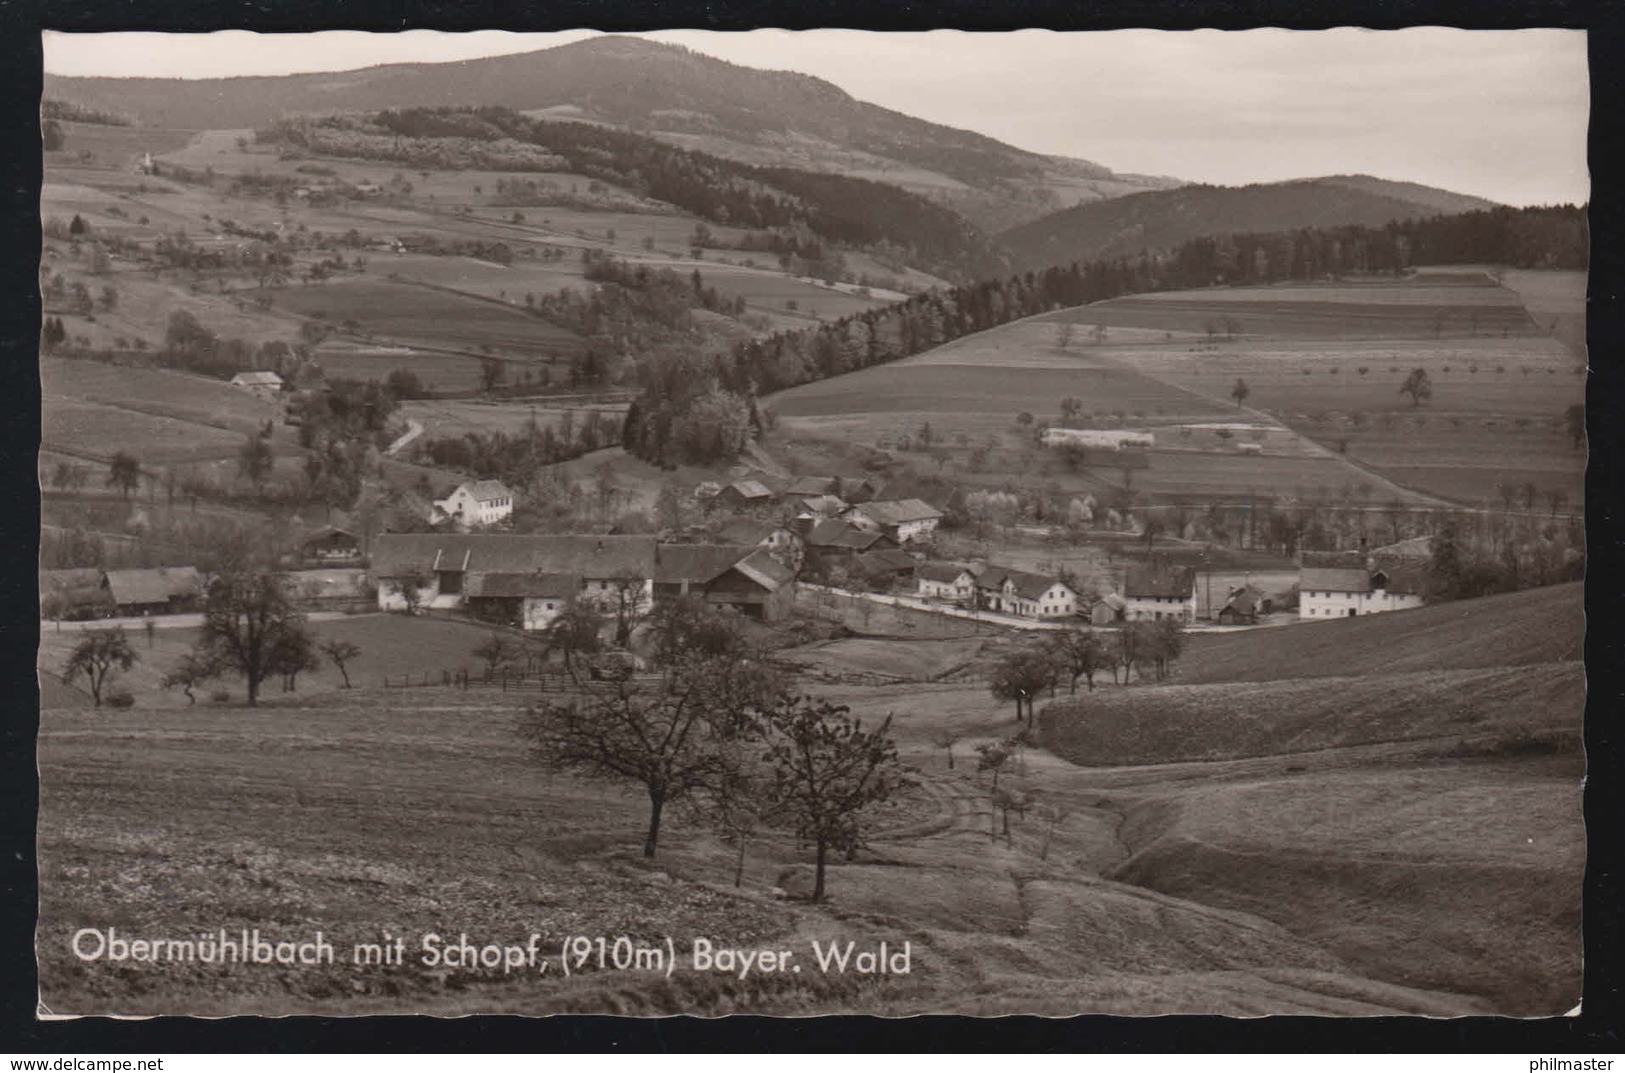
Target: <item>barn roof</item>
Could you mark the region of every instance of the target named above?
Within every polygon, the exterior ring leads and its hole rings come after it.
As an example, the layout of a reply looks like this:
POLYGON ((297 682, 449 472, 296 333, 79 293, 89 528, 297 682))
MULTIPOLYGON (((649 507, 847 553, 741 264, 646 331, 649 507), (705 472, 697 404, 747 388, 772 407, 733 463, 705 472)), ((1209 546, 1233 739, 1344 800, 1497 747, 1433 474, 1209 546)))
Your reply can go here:
POLYGON ((235 374, 230 383, 241 386, 267 386, 280 387, 284 382, 278 373, 272 371, 252 371, 235 374))
POLYGON ((814 527, 806 536, 806 544, 813 547, 844 548, 862 551, 869 548, 882 538, 882 534, 865 530, 842 519, 826 519, 814 527))
POLYGON ((490 572, 472 574, 466 579, 465 592, 469 598, 498 598, 547 597, 568 598, 580 591, 581 583, 579 576, 573 574, 541 572, 532 573, 490 572))
POLYGON ((1370 576, 1364 567, 1304 567, 1300 570, 1299 591, 1320 591, 1354 593, 1370 592, 1372 587, 1370 576))
POLYGON ((899 500, 872 501, 855 508, 879 524, 886 526, 892 526, 912 522, 941 518, 942 512, 920 499, 912 498, 899 500))
POLYGON ((657 546, 653 579, 657 584, 708 583, 739 563, 755 550, 752 546, 711 544, 669 544, 657 546))
POLYGON ((801 507, 816 514, 831 515, 837 514, 847 508, 847 502, 834 494, 826 494, 803 497, 800 501, 801 507))
POLYGON ((106 571, 107 584, 115 603, 121 605, 134 605, 167 603, 172 598, 195 596, 201 593, 201 580, 195 566, 118 570, 106 571))
POLYGON ((770 591, 776 591, 794 578, 793 571, 773 558, 765 549, 758 549, 734 564, 731 569, 770 591))
POLYGON ((751 479, 745 479, 732 482, 727 487, 743 498, 750 499, 773 499, 773 492, 762 481, 751 479))
POLYGON ((915 571, 920 564, 906 552, 896 548, 879 548, 859 556, 859 562, 865 569, 873 571, 882 570, 894 572, 903 571, 915 571))
POLYGON ((462 569, 472 573, 559 573, 601 579, 627 574, 647 578, 653 575, 656 542, 652 536, 604 535, 387 533, 374 538, 371 569, 375 577, 398 577, 407 571, 440 569, 462 569))
POLYGON ((327 525, 310 532, 304 539, 302 543, 307 545, 315 542, 331 540, 335 538, 343 538, 352 542, 356 540, 354 534, 347 530, 333 526, 327 525))
POLYGON ((1133 564, 1128 567, 1122 594, 1129 598, 1169 598, 1188 599, 1194 592, 1196 573, 1195 567, 1159 567, 1148 564, 1133 564))
POLYGON ((719 529, 718 537, 723 543, 739 545, 757 545, 766 540, 780 527, 772 523, 748 518, 734 518, 719 529))
POLYGON ((1391 594, 1406 595, 1425 595, 1426 583, 1425 570, 1419 567, 1399 565, 1390 567, 1385 567, 1380 570, 1387 580, 1385 591, 1391 594))
POLYGON ((962 576, 970 575, 970 571, 962 565, 944 562, 928 562, 918 566, 916 570, 917 576, 923 579, 945 583, 954 583, 962 576))
POLYGON ((466 489, 471 498, 479 502, 488 502, 501 498, 510 498, 514 495, 511 490, 499 480, 490 479, 468 482, 458 487, 466 489))

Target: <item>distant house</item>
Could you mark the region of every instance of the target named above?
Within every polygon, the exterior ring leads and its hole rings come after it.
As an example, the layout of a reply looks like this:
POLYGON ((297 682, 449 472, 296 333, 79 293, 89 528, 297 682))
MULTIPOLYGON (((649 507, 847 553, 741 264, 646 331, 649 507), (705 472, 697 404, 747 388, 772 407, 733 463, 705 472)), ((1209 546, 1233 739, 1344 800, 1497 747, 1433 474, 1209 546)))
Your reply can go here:
POLYGON ((895 542, 877 530, 866 529, 839 518, 832 518, 817 522, 810 527, 803 538, 806 564, 816 570, 827 571, 835 567, 850 569, 856 555, 882 547, 896 547, 895 542))
POLYGON ((203 593, 202 578, 194 566, 106 570, 103 583, 118 614, 123 616, 193 612, 199 607, 203 593))
POLYGON ((518 621, 530 628, 542 628, 570 598, 609 607, 621 600, 623 592, 635 590, 637 604, 646 608, 651 597, 656 545, 653 537, 477 533, 453 534, 387 533, 374 538, 369 571, 377 585, 379 610, 404 610, 406 605, 401 586, 416 584, 420 607, 470 610, 470 596, 476 601, 520 599, 518 621))
POLYGON ((795 501, 795 507, 799 513, 816 517, 837 517, 848 508, 848 503, 838 496, 831 494, 802 497, 795 501))
POLYGON ((1378 566, 1361 553, 1329 554, 1304 553, 1299 579, 1299 619, 1304 620, 1350 617, 1418 607, 1425 602, 1423 571, 1421 567, 1404 565, 1378 566))
POLYGON ((354 534, 346 530, 330 526, 325 526, 308 535, 301 544, 301 555, 304 560, 328 564, 346 564, 358 562, 361 556, 360 544, 354 534))
POLYGON ((1096 600, 1089 609, 1089 618, 1092 626, 1112 626, 1125 620, 1127 604, 1123 597, 1114 593, 1109 593, 1096 600))
POLYGON ((1154 435, 1141 430, 1050 428, 1042 432, 1041 441, 1045 446, 1072 446, 1107 450, 1119 452, 1129 449, 1149 449, 1155 446, 1154 435))
POLYGON ((988 610, 1030 618, 1055 619, 1074 616, 1078 608, 1078 595, 1068 584, 1051 576, 1011 568, 989 567, 976 580, 979 605, 988 610))
POLYGON ((875 480, 865 477, 856 478, 842 477, 837 479, 837 486, 832 493, 849 503, 856 504, 873 500, 879 492, 879 485, 875 480))
POLYGON ((860 526, 881 531, 899 545, 929 541, 942 517, 942 512, 922 500, 916 499, 873 501, 850 507, 842 516, 860 526))
POLYGON ((1231 589, 1225 602, 1216 615, 1217 621, 1222 625, 1247 625, 1256 624, 1259 615, 1269 613, 1272 609, 1272 601, 1265 597, 1260 590, 1250 586, 1242 586, 1231 589))
POLYGON ((500 572, 477 572, 465 580, 466 605, 470 612, 482 619, 533 631, 546 629, 569 602, 582 591, 581 577, 573 574, 540 572, 524 573, 500 572))
POLYGON ((282 393, 284 386, 283 378, 273 370, 237 373, 229 383, 261 398, 274 401, 282 393))
POLYGON ((461 484, 445 497, 434 501, 434 512, 430 515, 433 521, 449 519, 463 526, 481 526, 495 524, 511 517, 514 507, 513 492, 498 480, 480 480, 461 484))
POLYGON ((905 586, 912 588, 915 582, 916 572, 920 564, 913 556, 898 548, 879 548, 853 557, 855 570, 872 584, 888 587, 905 586))
POLYGON ((102 571, 96 567, 58 570, 40 570, 39 575, 39 599, 42 618, 67 619, 80 619, 96 617, 112 613, 113 607, 106 590, 102 571))
POLYGON ((745 479, 732 482, 722 487, 715 496, 715 501, 718 505, 737 510, 773 503, 775 496, 771 489, 759 480, 745 479))
POLYGON ((1137 564, 1129 566, 1121 595, 1125 603, 1124 616, 1127 621, 1158 621, 1169 619, 1188 625, 1194 623, 1196 616, 1195 567, 1164 567, 1153 564, 1137 564))
POLYGON ((719 543, 727 544, 764 547, 777 559, 794 571, 799 571, 804 556, 803 537, 788 526, 746 518, 735 518, 722 526, 716 535, 719 543))
POLYGON ((784 618, 792 609, 795 596, 795 574, 761 547, 734 545, 671 545, 657 545, 654 572, 653 594, 656 604, 695 596, 711 606, 730 607, 751 618, 771 622, 784 618))
POLYGON ((918 566, 915 572, 918 595, 925 598, 949 601, 961 605, 969 605, 974 602, 976 589, 976 576, 968 567, 948 562, 928 562, 918 566))

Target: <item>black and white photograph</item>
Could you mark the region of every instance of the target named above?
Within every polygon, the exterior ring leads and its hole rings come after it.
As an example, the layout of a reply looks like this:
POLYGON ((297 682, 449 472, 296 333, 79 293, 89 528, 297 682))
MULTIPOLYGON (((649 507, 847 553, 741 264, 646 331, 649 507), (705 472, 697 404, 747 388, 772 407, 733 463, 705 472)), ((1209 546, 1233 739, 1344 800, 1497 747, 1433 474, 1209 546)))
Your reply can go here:
POLYGON ((40 111, 38 1016, 669 1015, 1563 1017, 1582 1008, 1589 70, 1583 29, 1383 30, 294 32, 44 32, 40 111))

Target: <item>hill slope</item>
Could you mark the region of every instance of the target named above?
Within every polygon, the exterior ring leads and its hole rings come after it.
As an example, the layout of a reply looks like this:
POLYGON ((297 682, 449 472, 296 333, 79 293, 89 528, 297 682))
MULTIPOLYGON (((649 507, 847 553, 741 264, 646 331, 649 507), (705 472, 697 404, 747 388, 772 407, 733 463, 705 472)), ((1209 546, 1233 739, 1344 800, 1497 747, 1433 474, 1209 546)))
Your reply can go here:
POLYGON ((1164 249, 1204 236, 1232 233, 1258 233, 1349 225, 1382 226, 1390 221, 1493 208, 1487 200, 1409 183, 1387 181, 1369 176, 1335 176, 1322 178, 1236 187, 1193 185, 1074 206, 1008 230, 996 236, 1022 267, 1035 268, 1095 257, 1133 255, 1145 250, 1164 249))
POLYGON ((835 85, 804 74, 746 68, 674 46, 632 38, 604 37, 536 52, 450 63, 389 65, 348 72, 201 80, 46 77, 45 96, 163 126, 196 129, 260 127, 287 113, 455 105, 496 105, 636 129, 699 149, 756 164, 819 168, 893 182, 965 209, 984 226, 1001 227, 1077 201, 1169 186, 1173 180, 1118 175, 1090 161, 1051 157, 1015 148, 983 135, 935 124, 853 98, 835 85))
POLYGON ((1585 627, 1582 584, 1571 583, 1375 616, 1302 624, 1285 630, 1251 631, 1199 638, 1180 665, 1178 677, 1184 683, 1261 682, 1287 679, 1510 667, 1582 660, 1585 627))

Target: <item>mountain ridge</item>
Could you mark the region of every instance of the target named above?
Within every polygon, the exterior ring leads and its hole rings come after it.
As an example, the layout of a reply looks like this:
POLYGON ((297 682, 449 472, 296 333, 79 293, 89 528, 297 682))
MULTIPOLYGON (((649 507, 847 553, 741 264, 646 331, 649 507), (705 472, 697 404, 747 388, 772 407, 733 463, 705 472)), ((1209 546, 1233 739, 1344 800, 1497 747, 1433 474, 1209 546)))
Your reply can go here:
POLYGON ((1070 207, 995 234, 994 240, 1010 254, 1019 268, 1037 268, 1083 259, 1137 255, 1143 252, 1169 249, 1192 239, 1228 234, 1261 233, 1352 225, 1379 227, 1391 221, 1498 208, 1494 201, 1423 185, 1365 175, 1337 175, 1240 186, 1190 184, 1169 190, 1151 191, 1070 207))
POLYGON ((188 80, 45 76, 45 95, 132 115, 151 125, 185 129, 260 128, 289 113, 465 105, 500 105, 524 112, 568 107, 585 119, 605 122, 746 163, 817 168, 892 183, 934 198, 993 231, 1072 203, 1144 189, 1159 189, 1179 180, 1118 174, 1095 162, 1020 149, 983 134, 932 122, 858 99, 831 82, 806 73, 749 68, 678 46, 620 36, 605 36, 531 52, 442 63, 387 64, 348 71, 188 80))

